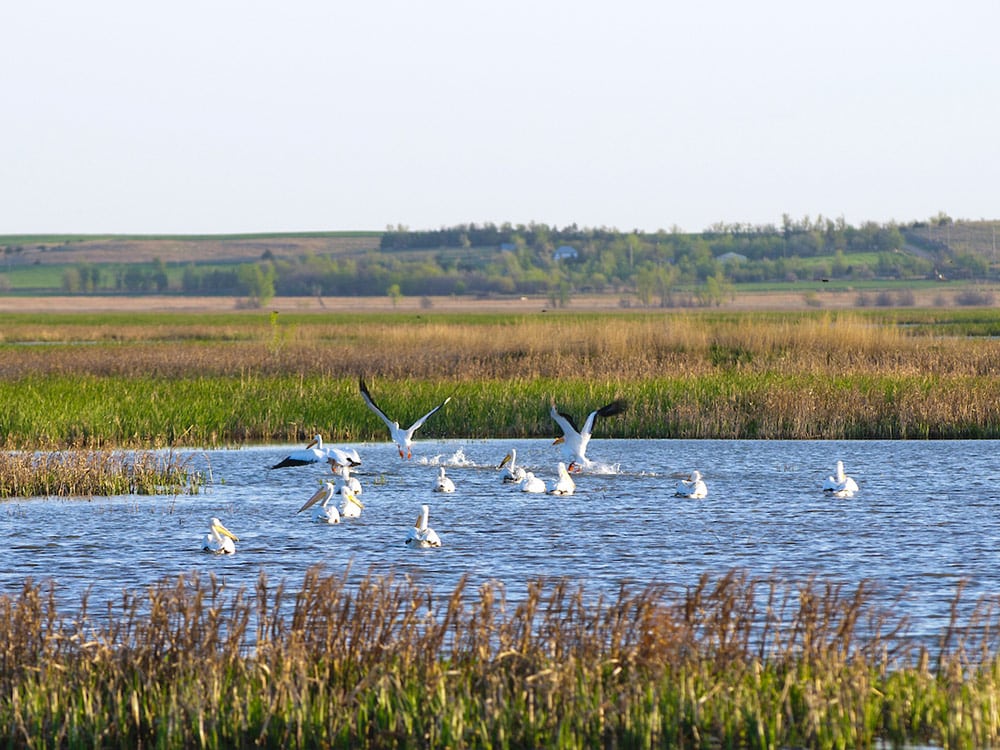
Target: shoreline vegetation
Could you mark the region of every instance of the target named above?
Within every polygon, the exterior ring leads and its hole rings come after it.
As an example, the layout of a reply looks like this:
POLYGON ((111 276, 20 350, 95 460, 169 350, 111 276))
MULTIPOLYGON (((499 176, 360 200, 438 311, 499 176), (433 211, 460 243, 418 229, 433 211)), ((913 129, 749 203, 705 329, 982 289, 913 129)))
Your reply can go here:
POLYGON ((441 593, 393 576, 331 576, 314 567, 294 595, 260 577, 254 592, 227 590, 222 581, 190 575, 124 594, 120 602, 68 618, 58 610, 52 588, 27 581, 19 595, 0 597, 0 724, 10 747, 497 747, 647 747, 826 748, 935 745, 951 748, 991 747, 1000 742, 1000 668, 995 641, 995 609, 978 607, 964 627, 955 616, 940 640, 928 645, 907 635, 905 620, 875 606, 871 582, 852 588, 816 581, 753 580, 735 571, 679 589, 661 585, 622 587, 617 595, 596 598, 571 581, 531 581, 522 599, 509 600, 501 583, 441 593))
POLYGON ((1000 311, 985 308, 973 310, 919 310, 732 313, 723 311, 500 314, 444 313, 400 314, 170 313, 0 314, 0 447, 6 450, 129 449, 194 448, 305 441, 318 432, 333 443, 382 439, 383 426, 368 412, 356 389, 359 374, 378 384, 386 407, 405 414, 411 404, 438 403, 449 395, 459 408, 443 408, 425 431, 427 438, 543 438, 555 435, 547 410, 552 399, 570 413, 584 413, 619 397, 630 403, 627 413, 602 425, 600 438, 839 439, 976 439, 1000 437, 1000 311))

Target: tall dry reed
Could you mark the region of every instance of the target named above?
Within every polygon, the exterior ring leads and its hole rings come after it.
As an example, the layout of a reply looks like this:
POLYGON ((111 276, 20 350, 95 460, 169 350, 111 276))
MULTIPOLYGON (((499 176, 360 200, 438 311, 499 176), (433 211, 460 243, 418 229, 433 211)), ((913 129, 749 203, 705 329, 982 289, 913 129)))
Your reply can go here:
POLYGON ((562 579, 535 581, 515 597, 495 583, 470 593, 465 581, 442 595, 402 578, 325 574, 314 568, 296 593, 260 578, 255 592, 229 592, 219 580, 190 576, 122 596, 121 600, 71 618, 58 613, 52 589, 27 582, 19 595, 0 597, 0 721, 8 746, 114 745, 315 747, 576 747, 587 746, 870 747, 877 741, 983 746, 1000 742, 1000 662, 987 634, 995 632, 995 615, 984 606, 966 624, 953 619, 951 633, 935 647, 909 639, 904 620, 877 606, 869 583, 851 589, 818 581, 754 580, 739 572, 703 579, 684 590, 652 585, 603 597, 562 579))

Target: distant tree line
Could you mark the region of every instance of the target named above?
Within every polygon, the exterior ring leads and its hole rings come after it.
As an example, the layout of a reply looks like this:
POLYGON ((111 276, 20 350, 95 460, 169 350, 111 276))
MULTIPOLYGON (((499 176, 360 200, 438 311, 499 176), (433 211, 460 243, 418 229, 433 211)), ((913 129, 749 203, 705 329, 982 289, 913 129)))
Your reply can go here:
MULTIPOLYGON (((267 252, 259 261, 228 266, 190 264, 183 269, 179 291, 188 294, 241 295, 265 301, 275 294, 293 296, 376 296, 388 294, 412 296, 546 294, 556 306, 576 293, 616 293, 634 296, 641 305, 710 304, 720 301, 733 284, 752 282, 789 282, 815 279, 934 278, 946 256, 950 277, 984 278, 991 269, 984 258, 935 245, 897 225, 868 222, 857 227, 823 217, 796 219, 784 216, 781 225, 716 224, 699 234, 663 230, 651 233, 571 226, 469 224, 432 230, 411 230, 402 226, 386 229, 376 249, 352 255, 315 254, 278 258, 267 252), (556 250, 568 245, 573 251, 557 258, 556 250)), ((95 266, 82 266, 67 275, 64 285, 69 291, 90 292, 108 286, 130 293, 169 290, 165 265, 157 263, 126 265, 109 272, 95 266)))

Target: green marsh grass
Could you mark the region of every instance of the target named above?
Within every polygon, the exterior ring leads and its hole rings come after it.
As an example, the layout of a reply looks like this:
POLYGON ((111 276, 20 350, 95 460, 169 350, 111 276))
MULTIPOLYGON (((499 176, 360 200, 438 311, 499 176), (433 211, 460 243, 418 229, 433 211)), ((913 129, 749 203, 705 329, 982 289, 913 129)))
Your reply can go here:
POLYGON ((218 579, 189 576, 151 586, 143 593, 125 592, 118 602, 68 618, 58 611, 53 588, 26 582, 20 594, 0 596, 0 723, 7 746, 308 747, 637 747, 832 748, 935 743, 948 747, 995 746, 1000 740, 1000 666, 992 639, 995 615, 988 603, 976 607, 968 622, 952 621, 953 638, 941 638, 935 652, 907 635, 906 621, 876 606, 871 583, 852 589, 818 581, 752 580, 738 570, 682 589, 651 585, 598 597, 562 579, 532 581, 522 596, 510 600, 500 584, 485 584, 473 593, 463 581, 451 592, 436 592, 406 579, 369 575, 356 582, 312 569, 296 593, 260 578, 254 592, 230 591, 218 579))
POLYGON ((454 400, 423 428, 424 437, 547 437, 554 431, 547 408, 553 397, 561 409, 580 416, 613 398, 625 398, 632 406, 625 416, 601 423, 600 436, 663 438, 1000 438, 1000 390, 995 375, 1000 367, 1000 313, 990 310, 730 314, 722 312, 500 315, 421 314, 295 315, 266 313, 51 316, 2 315, 0 354, 0 440, 8 448, 32 448, 40 443, 95 446, 213 446, 260 442, 298 442, 319 431, 332 440, 383 439, 383 427, 364 407, 355 387, 363 373, 383 406, 404 421, 451 394, 454 400))

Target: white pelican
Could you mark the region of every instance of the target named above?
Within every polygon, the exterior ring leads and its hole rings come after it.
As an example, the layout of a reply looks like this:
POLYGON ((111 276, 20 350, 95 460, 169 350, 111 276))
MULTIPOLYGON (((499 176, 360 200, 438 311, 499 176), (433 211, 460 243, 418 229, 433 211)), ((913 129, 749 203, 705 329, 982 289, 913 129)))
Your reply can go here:
POLYGON ((859 489, 857 484, 854 479, 844 473, 843 461, 838 460, 836 466, 836 471, 835 475, 828 477, 824 483, 823 488, 824 493, 828 493, 839 498, 848 498, 853 496, 859 489))
POLYGON ((361 460, 356 450, 352 448, 341 448, 332 446, 326 448, 327 458, 328 462, 334 463, 339 466, 350 468, 361 465, 361 460))
POLYGON ((451 478, 447 477, 445 471, 445 467, 441 466, 434 486, 432 491, 450 493, 455 491, 455 485, 451 478))
POLYGON ((239 541, 238 537, 226 528, 219 519, 213 517, 211 520, 211 525, 209 533, 205 536, 202 547, 203 551, 218 554, 232 554, 236 551, 234 542, 239 541))
POLYGON ((342 449, 335 447, 324 447, 322 435, 315 435, 305 449, 292 452, 278 463, 269 468, 276 469, 294 466, 300 466, 324 462, 333 459, 342 464, 355 466, 361 463, 356 450, 352 449, 342 449))
POLYGON ((312 521, 316 523, 339 524, 341 519, 338 508, 330 503, 339 493, 333 482, 326 481, 320 488, 297 512, 301 512, 316 504, 320 503, 315 509, 312 516, 312 521))
POLYGON ((339 493, 341 500, 339 511, 343 518, 356 518, 360 516, 364 506, 354 493, 347 487, 343 485, 339 487, 339 493))
POLYGON ((441 542, 437 534, 428 526, 429 514, 429 506, 425 504, 421 506, 421 512, 416 521, 414 527, 409 530, 404 543, 409 547, 416 548, 441 547, 441 542))
POLYGON ((524 480, 525 474, 525 470, 521 467, 516 465, 516 449, 512 448, 498 466, 498 469, 506 467, 506 472, 503 477, 503 483, 514 483, 519 484, 524 480))
POLYGON ((675 496, 691 498, 703 498, 707 496, 707 487, 699 471, 695 470, 690 475, 688 479, 679 481, 676 488, 675 496))
POLYGON ((590 413, 586 419, 582 430, 577 429, 572 417, 564 413, 558 412, 553 399, 549 413, 562 430, 563 435, 555 440, 553 444, 562 444, 568 471, 578 471, 591 463, 586 457, 586 450, 597 418, 614 416, 623 413, 626 408, 626 403, 621 400, 614 401, 590 413))
POLYGON ((546 486, 544 481, 540 477, 536 477, 531 471, 526 472, 524 480, 520 483, 520 488, 522 492, 535 493, 546 493, 546 486))
POLYGON ((572 495, 575 491, 575 483, 570 474, 564 462, 558 462, 558 473, 559 477, 549 490, 549 494, 560 495, 572 495))
POLYGON ((360 481, 350 473, 350 466, 338 463, 332 458, 328 461, 335 476, 337 484, 345 486, 356 495, 362 494, 362 487, 360 481))
POLYGON ((422 426, 427 419, 452 399, 449 397, 436 407, 413 423, 408 429, 401 428, 398 422, 389 419, 372 398, 362 378, 359 378, 360 391, 368 407, 379 416, 389 429, 391 438, 397 446, 400 457, 408 459, 412 458, 411 448, 414 434, 418 428, 422 426))

